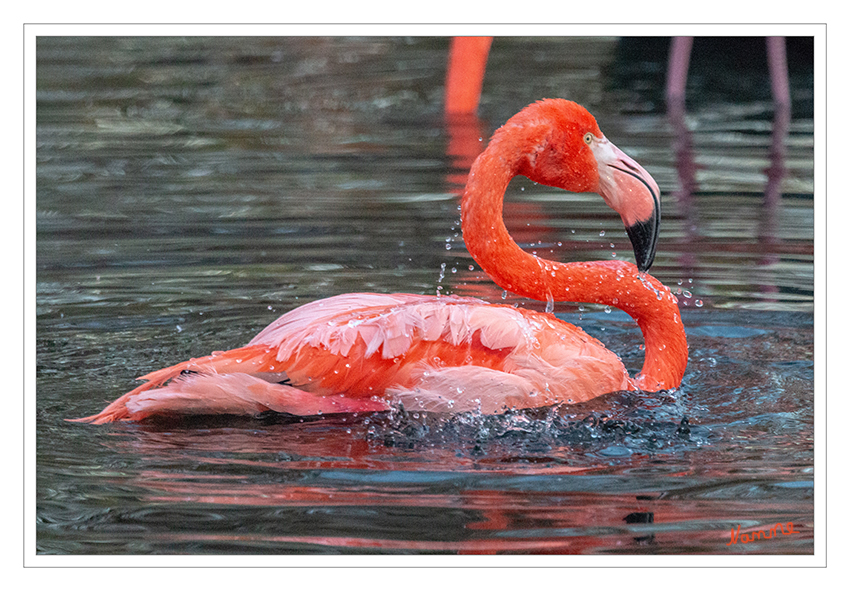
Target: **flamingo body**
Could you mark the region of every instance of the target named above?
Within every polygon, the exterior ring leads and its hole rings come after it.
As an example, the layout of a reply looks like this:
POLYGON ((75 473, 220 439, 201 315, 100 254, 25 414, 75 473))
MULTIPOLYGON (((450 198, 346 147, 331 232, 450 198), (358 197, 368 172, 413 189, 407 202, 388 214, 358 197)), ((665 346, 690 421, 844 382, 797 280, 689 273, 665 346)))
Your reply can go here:
POLYGON ((297 415, 386 410, 391 402, 401 402, 409 409, 442 412, 477 410, 485 413, 587 400, 607 392, 637 388, 617 356, 579 328, 547 314, 488 303, 472 298, 357 293, 337 296, 308 304, 281 316, 244 347, 195 359, 144 376, 146 383, 116 401, 97 416, 86 419, 96 423, 127 419, 138 420, 157 414, 255 414, 269 410, 297 415))
POLYGON ((680 384, 687 362, 687 344, 675 296, 645 271, 655 255, 659 204, 658 187, 645 170, 605 139, 591 114, 575 103, 552 98, 531 105, 505 123, 472 166, 462 204, 463 237, 472 256, 498 285, 521 295, 545 301, 575 301, 605 304, 624 310, 635 319, 644 336, 646 354, 641 374, 631 379, 618 356, 579 328, 546 314, 454 296, 347 294, 312 302, 281 316, 243 347, 194 359, 143 376, 144 383, 96 414, 76 421, 96 423, 188 414, 256 414, 268 411, 301 415, 381 411, 400 401, 409 409, 439 412, 479 411, 485 413, 585 401, 612 391, 673 389, 680 384), (597 191, 623 218, 640 266, 622 261, 559 263, 524 252, 510 237, 502 219, 502 201, 507 183, 517 174, 570 191, 597 191))

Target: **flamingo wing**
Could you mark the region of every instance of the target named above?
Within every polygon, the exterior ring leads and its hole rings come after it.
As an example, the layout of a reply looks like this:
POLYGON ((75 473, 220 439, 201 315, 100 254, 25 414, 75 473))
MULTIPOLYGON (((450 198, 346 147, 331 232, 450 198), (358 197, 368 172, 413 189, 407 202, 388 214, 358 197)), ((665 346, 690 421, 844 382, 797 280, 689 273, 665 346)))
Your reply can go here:
POLYGON ((216 414, 257 414, 268 410, 298 415, 385 410, 394 400, 416 409, 444 412, 475 410, 491 414, 519 408, 585 400, 606 392, 631 388, 631 382, 618 357, 581 330, 552 316, 469 298, 410 295, 346 294, 310 303, 280 317, 243 347, 192 360, 142 376, 147 382, 115 401, 99 414, 79 420, 98 423, 116 420, 136 420, 155 415, 216 414))

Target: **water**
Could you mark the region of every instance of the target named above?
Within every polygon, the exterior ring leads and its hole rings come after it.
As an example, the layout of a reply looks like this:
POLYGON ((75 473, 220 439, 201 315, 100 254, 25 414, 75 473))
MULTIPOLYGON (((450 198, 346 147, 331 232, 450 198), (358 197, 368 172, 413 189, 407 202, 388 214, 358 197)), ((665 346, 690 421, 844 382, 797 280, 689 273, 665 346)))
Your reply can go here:
MULTIPOLYGON (((479 120, 446 125, 441 110, 447 41, 434 38, 40 38, 38 42, 37 219, 37 552, 41 554, 388 553, 812 554, 813 550, 813 105, 811 44, 799 39, 789 45, 793 106, 790 121, 774 115, 761 43, 737 41, 724 47, 749 59, 726 59, 708 44, 695 43, 686 112, 668 115, 662 99, 667 40, 499 38, 492 48, 479 120), (503 294, 470 259, 461 240, 457 197, 469 160, 492 130, 527 103, 545 96, 572 98, 592 110, 606 135, 649 170, 663 190, 663 223, 653 274, 678 293, 690 344, 690 362, 682 389, 671 393, 610 395, 583 405, 492 417, 465 414, 447 418, 395 411, 377 416, 189 421, 155 425, 125 424, 93 428, 62 420, 91 414, 133 386, 134 377, 178 361, 243 344, 278 315, 315 299, 352 291, 454 293, 544 310, 548 305, 503 294), (766 531, 792 521, 793 533, 732 545, 732 532, 766 531)), ((511 233, 529 250, 558 260, 631 259, 631 247, 618 219, 596 195, 568 195, 516 178, 506 206, 511 233)), ((557 303, 553 311, 604 341, 634 373, 642 363, 640 332, 623 312, 595 306, 557 303)))

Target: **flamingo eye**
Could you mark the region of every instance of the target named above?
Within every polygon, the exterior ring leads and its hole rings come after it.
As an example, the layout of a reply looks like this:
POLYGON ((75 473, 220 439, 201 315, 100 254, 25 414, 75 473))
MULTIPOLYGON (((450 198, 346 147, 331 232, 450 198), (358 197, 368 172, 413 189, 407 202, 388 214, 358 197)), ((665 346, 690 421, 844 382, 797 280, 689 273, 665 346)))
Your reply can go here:
POLYGON ((594 139, 594 137, 592 133, 589 132, 584 135, 584 142, 588 145, 590 145, 594 139))

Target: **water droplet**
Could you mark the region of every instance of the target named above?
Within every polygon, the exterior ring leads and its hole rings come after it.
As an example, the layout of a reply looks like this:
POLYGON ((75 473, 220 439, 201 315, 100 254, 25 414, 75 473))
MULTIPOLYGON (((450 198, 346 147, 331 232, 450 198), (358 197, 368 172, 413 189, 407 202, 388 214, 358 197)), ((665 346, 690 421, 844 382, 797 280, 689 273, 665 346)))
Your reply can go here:
POLYGON ((452 248, 450 243, 447 243, 446 246, 446 250, 451 250, 451 248, 452 248))
POLYGON ((469 265, 468 269, 470 270, 468 271, 474 271, 474 265, 469 265))
POLYGON ((501 299, 505 300, 506 299, 508 294, 507 290, 505 290, 502 292, 501 299))
POLYGON ((690 291, 686 290, 683 293, 684 297, 686 298, 690 298, 692 297, 692 293, 690 291))
POLYGON ((451 272, 453 273, 457 273, 457 269, 456 267, 452 267, 451 272))
POLYGON ((176 325, 176 329, 178 333, 181 332, 182 332, 182 327, 180 325, 176 325))
POLYGON ((605 231, 603 230, 599 232, 599 236, 601 237, 605 236, 605 231))
POLYGON ((696 307, 702 307, 703 305, 703 301, 699 299, 698 298, 695 302, 696 307))
POLYGON ((612 310, 610 306, 606 305, 604 308, 604 312, 610 314, 612 310))

